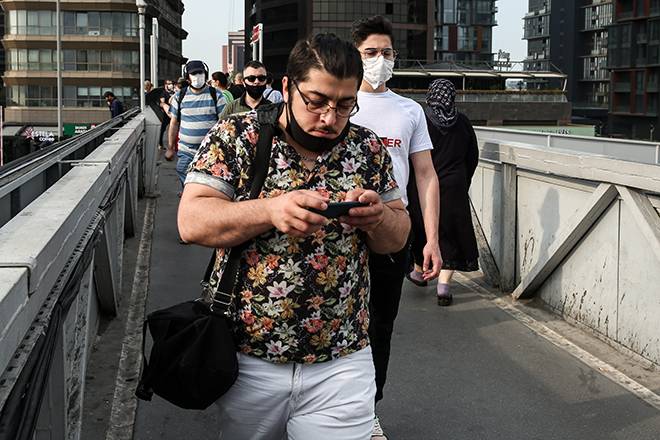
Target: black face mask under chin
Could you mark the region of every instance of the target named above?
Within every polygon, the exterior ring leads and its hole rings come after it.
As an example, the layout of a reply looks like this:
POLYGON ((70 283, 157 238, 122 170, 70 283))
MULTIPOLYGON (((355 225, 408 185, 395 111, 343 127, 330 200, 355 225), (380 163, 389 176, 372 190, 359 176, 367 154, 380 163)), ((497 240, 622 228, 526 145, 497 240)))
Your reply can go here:
POLYGON ((331 139, 322 137, 313 136, 302 129, 297 122, 291 110, 290 102, 286 104, 287 118, 287 123, 286 132, 299 144, 306 149, 313 152, 320 153, 331 150, 336 145, 343 141, 346 137, 350 129, 350 124, 348 121, 342 132, 336 137, 331 139))

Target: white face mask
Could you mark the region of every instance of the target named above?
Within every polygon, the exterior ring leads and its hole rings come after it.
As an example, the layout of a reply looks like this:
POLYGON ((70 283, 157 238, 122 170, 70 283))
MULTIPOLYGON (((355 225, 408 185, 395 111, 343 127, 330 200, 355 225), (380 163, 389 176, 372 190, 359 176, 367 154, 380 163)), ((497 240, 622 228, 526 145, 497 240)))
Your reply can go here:
POLYGON ((375 58, 363 59, 364 79, 375 91, 381 84, 385 83, 392 77, 394 66, 394 60, 387 60, 381 55, 375 58))
POLYGON ((194 88, 199 89, 204 87, 205 83, 205 74, 201 73, 199 74, 192 74, 190 75, 191 81, 191 86, 194 88))

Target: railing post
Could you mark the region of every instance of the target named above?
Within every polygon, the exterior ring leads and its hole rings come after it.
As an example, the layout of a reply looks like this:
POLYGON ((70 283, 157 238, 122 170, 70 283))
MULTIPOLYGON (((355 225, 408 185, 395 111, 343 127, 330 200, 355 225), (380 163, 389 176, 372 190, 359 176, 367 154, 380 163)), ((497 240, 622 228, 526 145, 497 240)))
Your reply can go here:
POLYGON ((502 291, 507 292, 513 291, 515 287, 516 265, 517 220, 517 169, 516 165, 506 163, 502 163, 502 198, 503 202, 502 209, 502 261, 500 270, 502 291))
POLYGON ((157 190, 157 181, 158 177, 157 172, 158 148, 160 141, 159 137, 161 124, 159 119, 151 108, 147 108, 143 113, 144 117, 144 131, 143 146, 145 154, 145 165, 143 170, 144 174, 145 195, 148 197, 155 197, 158 195, 157 190))

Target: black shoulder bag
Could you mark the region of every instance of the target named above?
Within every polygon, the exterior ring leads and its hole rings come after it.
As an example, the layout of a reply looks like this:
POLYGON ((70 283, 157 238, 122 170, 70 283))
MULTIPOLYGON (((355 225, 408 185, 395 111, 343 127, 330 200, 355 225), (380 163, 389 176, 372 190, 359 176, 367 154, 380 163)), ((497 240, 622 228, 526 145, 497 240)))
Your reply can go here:
MULTIPOLYGON (((143 346, 144 365, 135 395, 142 400, 151 400, 154 393, 175 405, 187 409, 205 409, 229 390, 238 377, 237 349, 232 332, 233 322, 231 308, 239 275, 241 253, 249 244, 250 240, 231 249, 225 270, 216 287, 211 287, 209 282, 215 265, 216 251, 212 256, 202 282, 203 290, 202 298, 152 312, 148 315, 143 328, 143 346), (147 327, 152 335, 153 343, 148 363, 145 354, 145 343, 147 327)), ((257 112, 260 128, 256 155, 251 171, 254 177, 250 190, 250 200, 258 197, 267 174, 273 137, 277 120, 281 107, 277 105, 262 106, 257 112)))

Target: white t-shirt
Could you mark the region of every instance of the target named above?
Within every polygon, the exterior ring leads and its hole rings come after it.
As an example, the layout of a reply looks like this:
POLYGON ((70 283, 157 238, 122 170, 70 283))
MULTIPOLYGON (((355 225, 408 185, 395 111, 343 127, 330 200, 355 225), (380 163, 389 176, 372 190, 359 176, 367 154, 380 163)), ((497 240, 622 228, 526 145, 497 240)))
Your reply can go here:
POLYGON ((433 148, 428 131, 426 119, 422 107, 416 102, 411 99, 400 96, 389 90, 381 93, 370 93, 359 91, 358 98, 359 112, 350 119, 352 123, 363 126, 372 130, 381 138, 392 158, 395 179, 399 187, 404 205, 407 206, 408 202, 406 190, 410 173, 409 166, 409 157, 413 154, 433 148))

